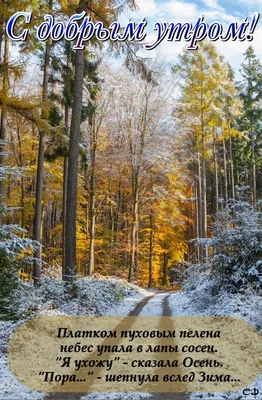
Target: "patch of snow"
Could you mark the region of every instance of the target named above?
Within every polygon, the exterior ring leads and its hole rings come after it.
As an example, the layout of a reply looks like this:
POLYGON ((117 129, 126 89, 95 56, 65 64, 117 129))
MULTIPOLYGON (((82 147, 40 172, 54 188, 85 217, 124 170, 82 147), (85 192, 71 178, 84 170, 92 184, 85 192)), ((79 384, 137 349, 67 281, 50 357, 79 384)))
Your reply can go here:
POLYGON ((162 314, 162 300, 168 295, 165 293, 161 293, 156 295, 151 299, 149 301, 142 310, 139 315, 140 316, 161 316, 162 314))
POLYGON ((92 393, 85 396, 81 397, 81 400, 140 400, 147 399, 153 397, 148 393, 134 393, 128 392, 130 393, 96 393, 92 394, 92 393))
POLYGON ((86 315, 103 315, 106 310, 120 303, 123 299, 140 295, 142 297, 148 295, 146 291, 128 283, 127 281, 114 278, 103 278, 97 279, 89 278, 86 278, 75 281, 72 285, 55 279, 43 279, 40 288, 33 288, 31 284, 23 284, 18 291, 14 294, 19 301, 19 305, 16 311, 17 319, 24 319, 30 317, 41 315, 69 315, 73 316, 86 315))
MULTIPOLYGON (((169 297, 169 303, 173 316, 231 316, 240 318, 251 324, 262 334, 262 322, 261 307, 262 297, 254 294, 232 294, 224 292, 218 296, 213 296, 213 300, 209 302, 209 306, 203 304, 203 299, 197 295, 200 291, 196 291, 177 292, 169 297)), ((244 395, 241 389, 240 391, 224 393, 192 393, 189 400, 209 399, 222 400, 249 400, 254 399, 254 396, 249 397, 244 395)), ((247 388, 252 389, 257 388, 261 396, 256 398, 262 398, 262 375, 247 388)))
MULTIPOLYGON (((17 312, 18 321, 0 321, 0 400, 39 400, 44 398, 46 394, 31 390, 20 383, 10 371, 8 367, 7 358, 7 350, 9 337, 16 328, 27 320, 36 316, 75 315, 100 315, 125 316, 145 297, 149 295, 147 291, 130 284, 123 280, 107 278, 103 279, 95 279, 87 278, 76 281, 72 288, 68 291, 65 283, 59 280, 49 279, 44 280, 42 286, 36 289, 30 284, 23 284, 22 288, 14 295, 20 300, 17 312)), ((94 400, 98 400, 100 397, 92 397, 94 400)), ((91 396, 98 396, 101 394, 94 394, 91 396)), ((109 398, 108 394, 103 398, 109 398)), ((115 400, 117 397, 110 397, 115 400)), ((131 400, 132 396, 127 399, 131 400)))
POLYGON ((22 322, 18 322, 14 323, 7 321, 6 322, 0 321, 0 340, 1 345, 0 350, 0 400, 39 400, 44 398, 45 394, 31 390, 27 387, 18 382, 14 376, 10 371, 8 367, 7 359, 6 354, 8 341, 9 337, 12 333, 22 322))
POLYGON ((127 316, 136 306, 144 297, 149 295, 146 291, 143 293, 137 293, 135 294, 131 297, 126 297, 122 300, 120 304, 116 304, 115 306, 108 309, 104 311, 103 316, 127 316))

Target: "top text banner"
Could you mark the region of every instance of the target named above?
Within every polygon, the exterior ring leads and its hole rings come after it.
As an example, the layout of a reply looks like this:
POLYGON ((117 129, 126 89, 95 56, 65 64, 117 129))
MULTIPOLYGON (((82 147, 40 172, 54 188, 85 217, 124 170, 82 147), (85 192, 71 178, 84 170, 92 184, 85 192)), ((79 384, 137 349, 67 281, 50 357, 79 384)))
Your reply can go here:
MULTIPOLYGON (((242 22, 237 21, 233 21, 226 25, 216 21, 207 24, 204 16, 200 16, 196 21, 183 23, 179 22, 156 22, 153 27, 155 34, 155 40, 149 44, 147 41, 147 34, 146 30, 148 23, 145 17, 140 23, 131 22, 122 28, 119 22, 113 22, 109 26, 105 26, 103 22, 98 22, 94 23, 86 12, 79 14, 75 14, 66 22, 56 19, 50 14, 44 16, 44 21, 32 29, 38 40, 44 42, 50 38, 54 41, 65 40, 70 41, 74 41, 74 49, 79 50, 84 49, 87 42, 94 38, 101 42, 105 42, 109 40, 121 42, 126 41, 141 43, 146 50, 152 50, 165 40, 169 42, 186 41, 188 50, 196 50, 198 47, 198 43, 206 39, 212 42, 221 41, 252 41, 260 16, 259 12, 255 12, 250 18, 246 17, 242 22)), ((8 21, 6 27, 6 32, 10 39, 14 41, 26 41, 31 30, 26 26, 31 23, 33 17, 31 12, 16 12, 8 21)))

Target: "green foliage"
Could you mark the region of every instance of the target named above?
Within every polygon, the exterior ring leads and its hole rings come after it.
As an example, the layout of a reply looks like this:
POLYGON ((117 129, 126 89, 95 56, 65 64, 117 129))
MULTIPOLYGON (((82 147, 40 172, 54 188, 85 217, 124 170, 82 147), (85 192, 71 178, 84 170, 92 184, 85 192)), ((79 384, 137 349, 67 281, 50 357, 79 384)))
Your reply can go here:
POLYGON ((0 278, 1 282, 0 289, 0 318, 9 318, 14 315, 17 304, 17 299, 13 297, 14 290, 18 288, 19 282, 19 277, 18 272, 23 266, 32 262, 32 254, 38 246, 38 243, 27 238, 21 237, 21 233, 25 234, 25 231, 16 226, 10 225, 2 225, 0 228, 0 278))
POLYGON ((262 89, 262 65, 260 60, 256 56, 253 48, 251 45, 244 54, 245 58, 245 62, 241 66, 242 81, 238 84, 239 96, 243 103, 243 111, 241 115, 238 119, 238 124, 239 130, 245 134, 246 138, 245 145, 237 150, 240 163, 240 171, 239 169, 240 176, 243 182, 247 183, 245 166, 251 169, 253 161, 252 160, 252 138, 254 141, 254 155, 256 167, 261 167, 262 161, 260 149, 262 141, 261 119, 262 115, 261 99, 262 89))
POLYGON ((15 306, 14 299, 12 296, 13 291, 18 288, 19 282, 19 277, 17 273, 17 267, 15 263, 8 259, 6 255, 2 250, 0 253, 0 319, 5 319, 12 318, 15 306))
MULTIPOLYGON (((37 242, 25 237, 26 231, 18 226, 16 225, 2 223, 0 226, 0 301, 0 318, 9 318, 13 316, 16 305, 16 299, 12 296, 19 283, 19 277, 18 272, 24 265, 32 262, 32 255, 39 245, 37 242)), ((13 176, 21 174, 20 170, 16 168, 11 168, 7 166, 0 166, 0 180, 4 181, 9 174, 13 175, 13 176)), ((12 209, 8 209, 1 201, 0 208, 0 216, 2 219, 7 216, 12 209)))
POLYGON ((214 224, 214 236, 205 241, 212 252, 210 259, 211 273, 217 279, 218 285, 226 289, 236 291, 242 289, 251 288, 259 291, 262 287, 262 228, 262 213, 255 210, 249 203, 242 201, 231 201, 228 206, 223 212, 219 213, 216 221, 214 224))

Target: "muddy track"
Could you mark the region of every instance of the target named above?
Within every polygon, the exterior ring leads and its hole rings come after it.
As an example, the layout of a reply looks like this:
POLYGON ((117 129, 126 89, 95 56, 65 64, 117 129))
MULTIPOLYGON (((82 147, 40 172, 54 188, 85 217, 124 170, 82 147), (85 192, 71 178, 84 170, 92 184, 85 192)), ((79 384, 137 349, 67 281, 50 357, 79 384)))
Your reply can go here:
MULTIPOLYGON (((189 394, 185 393, 150 393, 151 397, 148 400, 189 400, 189 394)), ((48 393, 44 400, 80 400, 84 396, 88 393, 79 393, 75 392, 75 393, 69 392, 71 393, 48 393)), ((147 297, 140 301, 137 305, 127 316, 138 316, 151 299, 157 295, 155 294, 147 297)), ((162 303, 162 316, 165 317, 172 315, 168 300, 170 294, 167 293, 165 297, 163 298, 162 303)), ((115 400, 122 400, 129 394, 125 394, 123 398, 121 393, 118 393, 115 400)), ((127 400, 134 400, 141 399, 138 393, 136 398, 135 393, 133 397, 129 396, 127 400)), ((101 399, 98 400, 105 400, 108 398, 101 393, 101 399)))
MULTIPOLYGON (((149 400, 188 400, 189 398, 189 394, 187 393, 151 393, 151 397, 152 396, 149 400)), ((168 300, 171 294, 167 294, 164 298, 162 302, 162 316, 165 317, 172 316, 172 312, 169 305, 169 301, 168 300)))
MULTIPOLYGON (((45 398, 45 400, 81 400, 79 399, 87 394, 85 393, 80 393, 76 392, 72 393, 73 392, 67 393, 61 393, 55 392, 57 393, 49 393, 45 398)), ((152 295, 147 297, 140 301, 137 305, 128 315, 129 317, 132 316, 138 316, 142 310, 146 305, 155 295, 152 295)))

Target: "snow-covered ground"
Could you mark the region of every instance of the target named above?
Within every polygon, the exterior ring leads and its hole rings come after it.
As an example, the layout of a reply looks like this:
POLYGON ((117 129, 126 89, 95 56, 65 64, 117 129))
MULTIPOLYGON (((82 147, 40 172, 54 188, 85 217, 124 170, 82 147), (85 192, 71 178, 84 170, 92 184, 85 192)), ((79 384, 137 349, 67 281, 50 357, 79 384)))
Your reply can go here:
MULTIPOLYGON (((17 313, 20 320, 15 322, 0 321, 0 400, 39 400, 45 398, 45 393, 36 392, 31 390, 19 382, 10 371, 7 364, 7 349, 9 337, 15 329, 29 318, 39 315, 99 315, 126 316, 144 297, 150 294, 146 291, 141 289, 122 280, 112 279, 84 279, 77 281, 73 289, 73 293, 68 294, 62 281, 46 280, 40 288, 33 291, 31 286, 27 284, 23 289, 16 294, 19 301, 17 313)), ((93 400, 97 400, 97 397, 92 397, 93 400)))
MULTIPOLYGON (((32 290, 27 284, 23 292, 17 293, 19 300, 18 314, 19 322, 0 322, 0 400, 39 400, 45 398, 45 393, 32 391, 18 382, 8 368, 6 354, 9 336, 17 326, 35 315, 86 315, 127 316, 144 297, 154 294, 116 279, 84 279, 77 282, 69 294, 62 282, 46 281, 40 289, 32 290)), ((203 281, 203 285, 199 284, 196 289, 172 293, 157 293, 143 308, 140 313, 141 316, 161 316, 163 311, 163 301, 168 295, 169 307, 173 316, 194 316, 198 315, 205 316, 233 316, 241 318, 253 325, 262 334, 262 319, 261 306, 262 300, 261 296, 250 294, 228 294, 224 293, 219 296, 212 296, 207 284, 203 281)), ((81 400, 141 400, 153 397, 148 393, 94 393, 85 395, 81 400)), ((243 395, 241 391, 232 393, 192 393, 189 400, 209 399, 218 400, 254 400, 254 396, 250 397, 243 395)), ((262 399, 262 376, 250 388, 256 388, 261 392, 256 400, 262 399)))
POLYGON ((139 400, 148 399, 152 397, 151 394, 147 393, 139 393, 135 392, 137 393, 99 393, 89 394, 85 396, 82 397, 81 400, 139 400))
MULTIPOLYGON (((262 297, 252 294, 234 294, 224 293, 217 297, 210 297, 208 290, 198 290, 194 291, 178 292, 169 297, 169 303, 173 316, 232 316, 240 318, 246 321, 252 325, 262 334, 262 297), (203 295, 198 296, 199 292, 203 295)), ((222 393, 192 393, 189 400, 205 399, 226 400, 250 400, 255 398, 254 396, 246 396, 240 391, 236 392, 222 393)), ((256 397, 257 400, 262 399, 262 373, 257 381, 252 384, 246 389, 258 389, 260 394, 256 397)))
POLYGON ((143 308, 139 315, 142 316, 161 316, 162 314, 162 303, 163 299, 168 295, 165 293, 161 293, 151 299, 143 308))

